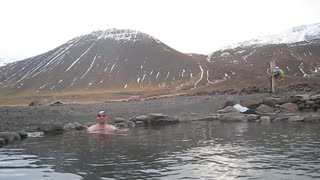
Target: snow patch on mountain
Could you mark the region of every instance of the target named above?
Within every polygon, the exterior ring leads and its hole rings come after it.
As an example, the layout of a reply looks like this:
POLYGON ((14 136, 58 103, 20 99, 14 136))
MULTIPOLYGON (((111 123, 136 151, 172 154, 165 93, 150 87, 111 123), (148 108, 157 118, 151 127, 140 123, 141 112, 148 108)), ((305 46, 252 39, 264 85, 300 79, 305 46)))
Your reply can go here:
POLYGON ((146 40, 153 40, 158 43, 163 43, 156 38, 147 34, 143 33, 139 31, 127 29, 117 29, 113 28, 115 29, 104 30, 106 31, 99 30, 101 31, 95 31, 90 34, 93 35, 97 37, 97 39, 112 39, 118 41, 122 40, 125 41, 133 41, 133 42, 137 41, 146 40))
POLYGON ((229 49, 238 47, 255 46, 261 46, 271 44, 290 44, 303 41, 309 41, 320 38, 320 23, 316 23, 316 24, 305 25, 296 27, 294 27, 282 33, 278 34, 263 36, 253 39, 246 41, 233 44, 222 49, 229 49))

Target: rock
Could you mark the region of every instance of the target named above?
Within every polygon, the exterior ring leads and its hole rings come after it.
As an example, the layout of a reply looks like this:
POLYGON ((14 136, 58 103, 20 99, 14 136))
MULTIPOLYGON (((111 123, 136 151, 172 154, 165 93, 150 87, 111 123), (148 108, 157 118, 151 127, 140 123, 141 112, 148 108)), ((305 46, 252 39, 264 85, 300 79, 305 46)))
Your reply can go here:
POLYGON ((316 111, 318 109, 320 109, 320 104, 314 104, 310 107, 316 111))
POLYGON ((63 130, 66 131, 71 131, 78 130, 76 131, 86 130, 88 127, 77 122, 73 122, 75 123, 67 123, 67 124, 63 126, 63 130))
POLYGON ((304 117, 298 116, 290 116, 288 119, 288 121, 295 122, 303 122, 304 121, 304 117))
POLYGON ((227 106, 226 108, 218 110, 217 112, 218 114, 233 113, 238 113, 239 111, 232 106, 227 106))
POLYGON ((63 130, 66 131, 71 131, 75 130, 76 126, 75 124, 71 123, 67 123, 67 124, 63 126, 63 130))
POLYGON ((272 113, 276 110, 274 108, 264 104, 261 104, 256 110, 260 113, 272 113))
POLYGON ((80 124, 81 123, 75 122, 74 121, 75 127, 76 125, 75 130, 80 131, 85 130, 89 127, 88 126, 80 124))
POLYGON ((145 126, 145 123, 142 121, 135 121, 135 126, 138 127, 145 126))
POLYGON ((19 131, 17 133, 20 135, 21 139, 26 139, 28 136, 29 135, 25 132, 19 131))
POLYGON ((298 106, 296 104, 292 103, 286 103, 284 104, 279 106, 281 112, 298 112, 299 110, 298 106))
POLYGON ((116 118, 114 118, 114 122, 116 123, 120 123, 125 122, 125 119, 118 117, 116 118))
POLYGON ((309 108, 307 109, 302 109, 301 112, 308 112, 309 113, 314 112, 314 109, 309 108))
POLYGON ((268 98, 267 98, 263 100, 263 104, 267 105, 271 107, 275 108, 278 103, 279 105, 280 99, 281 98, 270 97, 268 98))
POLYGON ((237 105, 237 101, 233 99, 231 100, 229 100, 224 103, 221 107, 221 108, 225 108, 229 106, 231 106, 231 107, 235 105, 236 103, 237 105))
POLYGON ((127 125, 129 128, 134 128, 136 125, 134 122, 130 121, 129 122, 128 120, 127 125))
MULTIPOLYGON (((115 126, 119 128, 133 128, 137 125, 132 121, 123 120, 125 121, 121 122, 115 123, 115 126)), ((136 122, 140 122, 142 121, 138 121, 136 122)))
POLYGON ((271 117, 269 116, 261 116, 260 119, 261 122, 266 123, 270 123, 271 119, 271 117))
POLYGON ((246 99, 241 101, 241 105, 247 107, 251 109, 255 109, 263 103, 263 99, 261 98, 248 98, 250 99, 246 99))
POLYGON ((189 122, 194 120, 195 119, 189 116, 184 115, 181 115, 173 117, 179 120, 179 122, 189 122))
POLYGON ((161 113, 151 113, 148 117, 148 121, 156 121, 164 118, 164 115, 161 113))
POLYGON ((0 132, 0 138, 4 138, 5 139, 9 142, 11 142, 17 140, 21 140, 21 139, 20 135, 16 132, 0 132))
POLYGON ((142 116, 138 116, 130 119, 130 121, 137 122, 135 121, 140 121, 144 122, 148 120, 148 116, 146 115, 140 115, 142 116))
POLYGON ((301 101, 306 101, 310 100, 311 96, 310 94, 297 94, 299 95, 294 95, 294 96, 290 98, 290 102, 295 103, 301 101))
POLYGON ((164 115, 161 113, 152 113, 148 116, 144 115, 140 116, 130 119, 130 121, 136 122, 141 121, 146 125, 151 124, 160 124, 175 123, 179 122, 179 119, 176 117, 173 118, 166 115, 164 115))
POLYGON ((320 120, 320 115, 311 115, 304 117, 304 122, 319 122, 320 120))
POLYGON ((162 116, 157 116, 150 114, 149 118, 148 119, 148 123, 155 124, 166 124, 177 123, 179 122, 178 118, 174 118, 164 115, 161 119, 160 117, 162 116))
POLYGON ((210 116, 201 118, 193 119, 191 120, 194 121, 211 121, 218 120, 218 116, 217 115, 215 116, 210 116))
POLYGON ((38 106, 42 105, 42 104, 36 101, 31 101, 33 102, 30 102, 28 106, 38 106))
POLYGON ((305 103, 301 102, 299 102, 297 103, 298 109, 304 109, 305 107, 305 103))
POLYGON ((317 101, 315 100, 320 100, 320 94, 316 94, 318 95, 312 95, 310 98, 310 100, 317 101))
POLYGON ((249 115, 245 115, 247 116, 247 120, 250 121, 255 121, 259 119, 261 117, 259 115, 251 114, 247 114, 249 115))
POLYGON ((218 114, 218 119, 221 121, 247 121, 246 116, 243 114, 239 112, 234 112, 232 113, 228 113, 218 114))
POLYGON ((63 132, 63 127, 61 123, 40 123, 37 129, 38 130, 44 132, 45 134, 49 134, 53 133, 54 134, 58 133, 58 134, 63 132))
POLYGON ((280 117, 276 117, 272 120, 276 122, 277 121, 283 121, 288 120, 288 117, 284 116, 278 116, 280 117))
POLYGON ((199 116, 199 114, 197 113, 190 113, 190 115, 195 116, 199 116))
POLYGON ((0 147, 1 147, 7 143, 8 141, 4 138, 0 138, 0 147))
POLYGON ((126 123, 122 122, 121 123, 117 123, 114 125, 118 128, 128 128, 128 125, 126 123))
POLYGON ((42 137, 44 134, 44 132, 30 132, 32 133, 28 133, 28 137, 42 137))
POLYGON ((61 101, 57 100, 53 102, 49 105, 52 106, 57 106, 65 104, 61 101))
POLYGON ((306 105, 310 105, 310 107, 315 104, 315 101, 314 101, 308 100, 310 101, 306 101, 306 105))

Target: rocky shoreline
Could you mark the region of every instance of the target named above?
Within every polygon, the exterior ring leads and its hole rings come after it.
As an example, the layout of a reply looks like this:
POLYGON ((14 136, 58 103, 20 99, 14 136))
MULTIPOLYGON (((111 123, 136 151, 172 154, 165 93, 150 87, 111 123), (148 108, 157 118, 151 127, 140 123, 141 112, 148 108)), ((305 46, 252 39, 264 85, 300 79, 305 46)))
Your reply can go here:
POLYGON ((213 95, 191 96, 179 96, 167 98, 152 99, 143 101, 117 102, 113 102, 87 105, 74 105, 44 106, 16 107, 0 107, 1 126, 0 129, 0 146, 19 140, 27 138, 28 134, 39 132, 45 134, 58 134, 68 131, 82 131, 92 124, 96 123, 95 114, 97 110, 107 110, 111 117, 110 124, 113 124, 120 128, 132 128, 140 126, 153 126, 194 121, 220 121, 224 122, 245 121, 261 122, 265 123, 285 121, 294 122, 320 122, 320 93, 316 92, 301 93, 291 92, 293 93, 280 94, 271 96, 270 94, 230 95, 213 95), (247 114, 241 113, 232 106, 235 104, 240 104, 256 111, 256 114, 247 114))

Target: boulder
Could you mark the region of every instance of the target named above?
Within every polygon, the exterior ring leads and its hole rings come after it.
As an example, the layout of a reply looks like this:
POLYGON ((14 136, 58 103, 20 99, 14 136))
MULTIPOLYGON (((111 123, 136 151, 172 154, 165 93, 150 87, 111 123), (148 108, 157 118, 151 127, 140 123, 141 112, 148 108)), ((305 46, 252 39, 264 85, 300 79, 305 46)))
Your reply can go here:
POLYGON ((81 123, 75 122, 74 121, 75 127, 76 125, 75 130, 80 131, 85 130, 89 127, 88 126, 80 124, 81 123))
POLYGON ((33 101, 31 102, 30 102, 28 106, 38 106, 43 105, 37 101, 33 101))
POLYGON ((305 117, 304 118, 304 122, 319 122, 320 120, 320 115, 316 114, 318 115, 309 115, 305 117))
POLYGON ((64 125, 63 128, 64 131, 71 131, 75 130, 76 126, 74 123, 68 123, 64 125))
POLYGON ((131 121, 126 121, 128 128, 134 128, 136 125, 137 124, 131 121))
POLYGON ((145 126, 145 123, 142 121, 136 121, 135 123, 135 127, 138 127, 145 126))
POLYGON ((249 115, 245 115, 247 116, 247 120, 250 121, 256 121, 261 117, 259 115, 251 114, 247 114, 249 115))
POLYGON ((161 113, 152 113, 148 116, 144 115, 140 116, 130 119, 130 121, 136 122, 140 121, 144 123, 145 125, 152 124, 162 124, 175 123, 179 122, 179 119, 177 117, 173 117, 173 118, 166 115, 164 115, 161 113))
POLYGON ((303 122, 304 121, 304 117, 298 116, 290 116, 288 119, 288 121, 295 122, 303 122))
POLYGON ((114 122, 116 123, 120 123, 125 122, 125 119, 118 117, 116 118, 114 118, 114 122))
POLYGON ((218 120, 218 116, 216 115, 214 116, 209 116, 200 118, 192 119, 192 121, 211 121, 218 120))
POLYGON ((310 100, 317 101, 315 100, 320 100, 320 94, 316 94, 318 95, 312 95, 310 98, 310 100))
POLYGON ((46 134, 54 134, 58 133, 58 134, 63 132, 63 125, 60 123, 40 123, 37 129, 38 130, 44 132, 46 134))
POLYGON ((283 115, 281 115, 279 116, 274 118, 273 121, 276 121, 274 122, 279 121, 283 121, 288 120, 288 117, 283 115))
POLYGON ((28 136, 29 135, 25 132, 19 131, 17 133, 20 135, 21 139, 26 139, 28 136))
POLYGON ((238 113, 239 111, 232 106, 228 106, 223 109, 218 110, 217 112, 218 114, 233 113, 238 113))
POLYGON ((298 112, 299 110, 299 108, 297 104, 291 103, 286 103, 279 106, 281 112, 298 112))
POLYGON ((231 112, 233 113, 228 113, 218 114, 218 119, 221 121, 247 121, 247 119, 245 115, 239 112, 231 112))
POLYGON ((128 128, 128 125, 126 123, 122 122, 121 123, 117 123, 114 125, 118 128, 128 128))
POLYGON ((76 131, 86 130, 88 127, 77 122, 72 122, 74 123, 67 123, 67 124, 63 126, 63 130, 66 131, 71 131, 78 130, 76 131))
POLYGON ((270 97, 268 98, 267 98, 263 100, 263 104, 267 105, 271 107, 275 108, 277 104, 280 104, 278 103, 282 100, 280 98, 270 97))
POLYGON ((260 121, 264 123, 270 123, 271 119, 271 117, 269 116, 261 116, 260 121))
POLYGON ((140 115, 142 116, 138 116, 130 119, 130 121, 137 122, 135 121, 140 121, 144 122, 148 120, 148 116, 146 115, 140 115))
POLYGON ((28 137, 42 137, 44 134, 44 132, 30 132, 32 133, 28 133, 28 137))
POLYGON ((276 110, 274 108, 264 104, 261 104, 256 110, 260 113, 272 113, 276 110))
POLYGON ((263 103, 263 99, 258 97, 254 98, 249 98, 241 101, 241 105, 247 107, 251 109, 254 109, 261 105, 263 103))
POLYGON ((310 94, 297 94, 299 95, 295 95, 290 98, 290 102, 295 103, 301 101, 306 101, 310 100, 311 96, 310 94))
POLYGON ((316 111, 318 109, 320 109, 320 104, 313 104, 311 107, 312 109, 316 111))
POLYGON ((0 138, 0 147, 4 145, 8 142, 5 138, 0 138))
POLYGON ((0 138, 4 138, 5 139, 9 142, 11 142, 17 140, 21 140, 21 139, 20 135, 16 132, 0 132, 0 138))
POLYGON ((165 116, 164 114, 162 118, 161 115, 157 116, 154 114, 150 114, 149 118, 148 119, 148 123, 153 124, 165 124, 178 123, 179 121, 177 117, 170 117, 166 115, 165 116))
MULTIPOLYGON (((119 128, 134 128, 136 125, 136 123, 132 121, 124 120, 123 121, 115 123, 115 126, 119 128)), ((142 122, 140 121, 135 121, 138 122, 142 122)))
POLYGON ((221 108, 225 108, 229 106, 233 106, 238 103, 237 102, 237 101, 233 99, 229 99, 231 100, 227 100, 221 107, 221 108))

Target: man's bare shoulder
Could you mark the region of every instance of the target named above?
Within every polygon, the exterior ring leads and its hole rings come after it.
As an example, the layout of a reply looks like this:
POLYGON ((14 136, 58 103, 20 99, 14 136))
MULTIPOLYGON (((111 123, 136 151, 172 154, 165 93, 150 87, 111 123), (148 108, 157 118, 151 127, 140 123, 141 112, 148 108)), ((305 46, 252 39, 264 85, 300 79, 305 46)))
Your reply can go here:
POLYGON ((112 131, 117 129, 115 126, 109 125, 106 124, 104 127, 99 126, 99 124, 95 124, 97 125, 93 125, 88 128, 87 131, 91 132, 95 131, 99 131, 104 130, 112 131))

